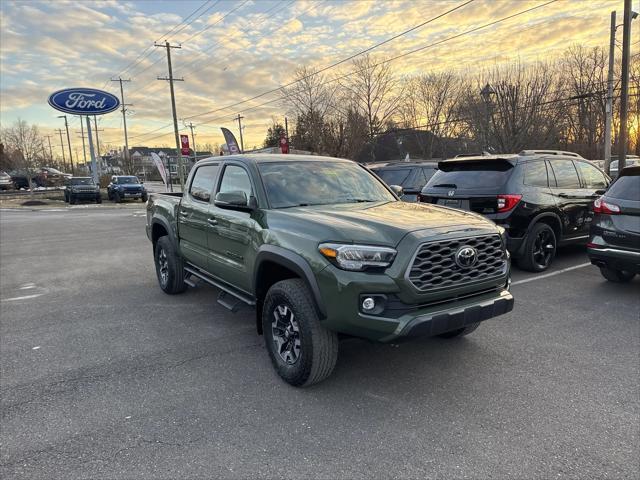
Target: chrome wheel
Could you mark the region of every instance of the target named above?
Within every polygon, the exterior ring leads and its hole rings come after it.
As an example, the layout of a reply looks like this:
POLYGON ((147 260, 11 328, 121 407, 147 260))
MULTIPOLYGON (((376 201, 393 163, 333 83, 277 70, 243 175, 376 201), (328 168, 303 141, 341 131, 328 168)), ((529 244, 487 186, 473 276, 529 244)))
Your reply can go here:
POLYGON ((301 350, 300 331, 298 323, 292 310, 286 305, 279 304, 273 310, 273 319, 271 325, 273 341, 277 352, 282 360, 291 366, 296 363, 300 356, 301 350))
POLYGON ((541 268, 546 268, 550 263, 556 249, 555 240, 552 235, 548 230, 541 230, 536 237, 533 246, 533 260, 535 264, 541 268))
POLYGON ((166 286, 168 282, 169 278, 169 268, 167 256, 165 250, 161 248, 158 254, 158 268, 160 279, 161 285, 166 286))

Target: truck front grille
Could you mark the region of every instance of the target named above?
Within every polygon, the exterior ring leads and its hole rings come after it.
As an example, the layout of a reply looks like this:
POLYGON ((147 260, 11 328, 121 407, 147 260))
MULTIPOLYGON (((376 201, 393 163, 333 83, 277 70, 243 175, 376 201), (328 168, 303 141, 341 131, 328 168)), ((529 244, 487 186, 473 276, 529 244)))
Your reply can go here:
POLYGON ((407 274, 408 280, 419 290, 423 291, 434 289, 462 286, 466 284, 488 280, 502 276, 506 271, 507 265, 500 235, 486 235, 477 237, 455 239, 425 243, 420 246, 407 274), (456 254, 463 247, 473 247, 477 253, 477 262, 469 267, 461 267, 456 261, 456 254))

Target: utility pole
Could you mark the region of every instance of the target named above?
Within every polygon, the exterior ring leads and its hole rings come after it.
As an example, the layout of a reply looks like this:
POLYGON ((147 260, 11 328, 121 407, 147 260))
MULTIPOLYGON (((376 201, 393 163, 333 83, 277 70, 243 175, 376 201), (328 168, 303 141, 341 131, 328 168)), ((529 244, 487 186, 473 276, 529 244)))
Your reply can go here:
POLYGON ((50 157, 50 162, 53 162, 53 155, 51 143, 51 135, 46 135, 46 137, 48 141, 50 157))
POLYGON ((64 118, 68 145, 68 150, 70 158, 71 172, 73 174, 75 173, 74 170, 73 158, 71 148, 70 136, 69 131, 67 117, 67 115, 60 115, 62 116, 58 116, 58 118, 64 118))
POLYGON ((287 144, 289 144, 288 124, 288 120, 286 116, 284 117, 285 123, 285 137, 287 141, 287 144))
POLYGON ((629 80, 630 46, 632 11, 632 0, 625 0, 624 5, 623 36, 622 68, 621 91, 620 131, 619 138, 618 173, 620 173, 625 166, 626 162, 627 146, 627 128, 628 108, 629 92, 628 94, 629 80))
POLYGON ((171 58, 171 48, 181 49, 181 45, 173 46, 167 40, 164 45, 155 43, 154 46, 166 48, 168 67, 168 77, 157 77, 158 80, 168 81, 170 86, 170 91, 173 117, 175 140, 176 144, 177 164, 181 188, 181 191, 184 191, 184 174, 182 166, 182 160, 181 145, 179 137, 177 117, 176 107, 175 103, 174 84, 175 81, 184 81, 184 78, 177 79, 173 78, 171 58))
POLYGON ((98 167, 99 173, 101 173, 102 163, 102 159, 100 154, 99 139, 99 133, 97 132, 104 131, 104 129, 98 129, 97 119, 97 115, 94 115, 94 127, 96 138, 96 151, 98 159, 98 167))
POLYGON ((62 152, 63 162, 63 167, 66 171, 66 162, 64 145, 62 133, 63 132, 62 129, 57 129, 55 130, 59 133, 60 137, 61 144, 60 144, 62 152))
POLYGON ((190 128, 191 132, 192 145, 194 154, 194 163, 197 162, 197 152, 196 147, 194 134, 194 130, 195 126, 190 121, 189 125, 184 124, 186 125, 184 126, 190 128))
POLYGON ((242 126, 241 120, 245 118, 241 116, 240 115, 239 113, 236 119, 238 121, 240 138, 240 149, 241 153, 244 153, 243 139, 242 126))
POLYGON ((81 132, 75 132, 81 134, 83 151, 83 157, 84 163, 86 166, 87 160, 86 155, 85 138, 83 122, 83 117, 79 115, 81 126, 81 132))
POLYGON ((611 17, 610 38, 609 55, 608 86, 605 111, 605 128, 604 151, 604 157, 605 161, 604 166, 605 171, 608 175, 610 171, 611 155, 611 137, 613 109, 613 94, 614 72, 614 59, 615 47, 616 25, 616 11, 611 11, 611 17))
POLYGON ((119 82, 120 86, 121 96, 121 110, 123 118, 123 123, 125 146, 125 152, 123 156, 128 169, 129 163, 129 155, 128 136, 127 131, 126 118, 127 106, 133 105, 125 103, 124 93, 123 88, 123 82, 130 82, 130 79, 122 79, 120 76, 116 79, 110 79, 114 82, 119 82))

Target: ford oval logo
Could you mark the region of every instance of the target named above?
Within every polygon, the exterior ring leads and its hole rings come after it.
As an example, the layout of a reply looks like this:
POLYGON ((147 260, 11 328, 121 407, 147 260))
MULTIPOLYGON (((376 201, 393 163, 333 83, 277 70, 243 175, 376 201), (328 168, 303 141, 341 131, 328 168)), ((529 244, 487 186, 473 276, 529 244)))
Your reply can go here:
POLYGON ((120 105, 119 99, 115 96, 105 91, 89 88, 71 88, 57 91, 50 95, 48 102, 53 108, 63 112, 78 115, 97 115, 109 113, 117 109, 120 105))
POLYGON ((455 261, 458 266, 462 268, 469 268, 473 266, 477 263, 478 259, 478 254, 476 249, 470 246, 462 246, 456 251, 455 256, 455 261))

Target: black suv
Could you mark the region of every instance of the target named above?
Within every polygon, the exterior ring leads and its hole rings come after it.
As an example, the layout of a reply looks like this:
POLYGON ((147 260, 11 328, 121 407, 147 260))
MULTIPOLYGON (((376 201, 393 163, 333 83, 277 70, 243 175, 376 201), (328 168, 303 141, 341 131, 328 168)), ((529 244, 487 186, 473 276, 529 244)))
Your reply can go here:
POLYGON ((615 282, 627 282, 640 272, 640 165, 623 169, 620 175, 603 196, 597 199, 594 203, 593 210, 595 214, 590 230, 590 239, 587 245, 589 257, 592 263, 600 267, 601 273, 607 280, 615 282))
POLYGON ((446 160, 439 163, 439 169, 421 192, 420 201, 471 211, 481 214, 507 229, 508 239, 508 249, 521 268, 537 272, 546 270, 552 263, 558 245, 571 242, 587 242, 590 224, 593 217, 592 204, 608 187, 610 180, 603 172, 588 161, 579 157, 546 152, 542 153, 525 151, 517 155, 506 155, 471 157, 446 160))
POLYGON ((432 161, 422 161, 418 162, 414 161, 408 162, 406 161, 389 163, 383 166, 373 166, 369 168, 384 181, 388 186, 397 185, 403 187, 403 194, 400 199, 404 201, 414 202, 418 200, 418 196, 427 182, 434 174, 439 166, 436 160, 432 161))

